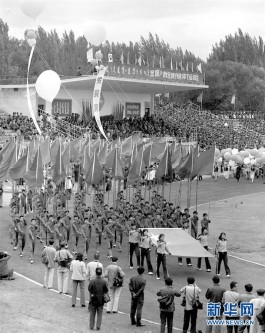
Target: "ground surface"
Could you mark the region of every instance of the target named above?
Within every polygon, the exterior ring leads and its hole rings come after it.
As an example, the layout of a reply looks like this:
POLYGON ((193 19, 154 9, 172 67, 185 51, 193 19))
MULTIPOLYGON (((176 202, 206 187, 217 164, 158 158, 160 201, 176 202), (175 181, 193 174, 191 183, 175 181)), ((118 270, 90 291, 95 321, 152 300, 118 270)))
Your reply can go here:
MULTIPOLYGON (((258 180, 252 184, 248 181, 242 179, 238 184, 233 178, 226 182, 222 177, 216 182, 210 179, 199 182, 197 202, 198 206, 199 216, 204 212, 208 213, 212 222, 210 226, 210 246, 214 247, 221 231, 227 232, 229 253, 242 259, 229 258, 229 263, 232 273, 232 279, 239 282, 239 291, 243 292, 245 283, 252 283, 255 290, 261 287, 265 287, 264 277, 265 263, 265 244, 264 240, 265 228, 264 206, 265 200, 265 186, 262 179, 258 180), (258 266, 252 262, 261 263, 258 266)), ((63 296, 56 293, 57 285, 56 273, 54 280, 54 291, 49 291, 42 288, 43 276, 43 266, 40 259, 42 246, 37 241, 36 255, 34 265, 30 264, 27 250, 24 257, 20 258, 17 252, 13 251, 8 238, 9 211, 8 206, 0 209, 1 216, 0 233, 0 250, 6 250, 13 255, 9 263, 18 274, 15 281, 0 281, 0 309, 1 317, 0 332, 87 332, 89 321, 87 310, 81 307, 71 308, 71 300, 69 296, 63 296)), ((121 294, 119 308, 120 314, 114 315, 103 314, 102 332, 135 332, 136 328, 131 327, 128 315, 130 308, 130 295, 128 289, 129 278, 136 273, 136 270, 130 270, 128 266, 128 250, 127 239, 125 239, 121 255, 114 248, 114 254, 119 257, 118 263, 123 269, 126 274, 124 287, 121 294)), ((176 257, 168 257, 168 264, 169 274, 173 278, 175 288, 179 289, 186 284, 186 276, 194 276, 198 285, 202 290, 201 300, 206 303, 204 296, 207 289, 211 284, 211 278, 214 273, 215 259, 211 259, 213 273, 204 272, 204 262, 201 271, 196 270, 196 259, 192 259, 193 267, 178 267, 176 257)), ((159 312, 156 291, 163 287, 163 280, 157 281, 154 277, 146 275, 147 282, 143 312, 144 323, 148 326, 142 328, 138 328, 137 332, 159 332, 159 312)), ((182 183, 181 197, 179 194, 179 183, 175 183, 171 186, 170 201, 175 202, 181 202, 181 207, 185 208, 187 204, 187 182, 182 183)), ((174 329, 181 331, 183 322, 183 309, 180 305, 181 299, 176 299, 176 311, 174 317, 174 329)), ((198 328, 204 332, 205 327, 206 305, 204 310, 199 312, 198 328)), ((106 246, 104 241, 101 252, 101 261, 105 268, 109 263, 106 246)), ((192 182, 191 211, 196 208, 196 183, 192 182)), ((226 279, 223 268, 221 274, 221 284, 228 289, 230 280, 226 279)), ((92 260, 94 251, 94 242, 92 242, 88 260, 92 260)), ((165 198, 169 199, 170 186, 165 186, 165 198)), ((5 205, 9 202, 10 196, 5 193, 3 200, 5 205)), ((142 192, 148 201, 149 191, 143 188, 142 192)), ((153 266, 155 266, 155 257, 153 252, 152 257, 153 266)), ((71 295, 71 280, 69 280, 69 292, 71 295)), ((111 194, 107 201, 112 202, 111 194)), ((131 197, 133 192, 131 188, 131 197)))

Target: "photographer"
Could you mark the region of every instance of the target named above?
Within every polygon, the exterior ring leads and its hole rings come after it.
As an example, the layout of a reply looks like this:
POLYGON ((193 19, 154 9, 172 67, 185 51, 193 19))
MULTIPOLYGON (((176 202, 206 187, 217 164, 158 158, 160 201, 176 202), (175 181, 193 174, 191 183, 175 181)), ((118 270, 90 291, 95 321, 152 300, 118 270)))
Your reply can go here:
POLYGON ((11 255, 9 253, 5 252, 0 252, 0 279, 6 278, 9 280, 13 280, 15 279, 13 276, 14 269, 9 269, 8 265, 8 261, 11 257, 11 255))

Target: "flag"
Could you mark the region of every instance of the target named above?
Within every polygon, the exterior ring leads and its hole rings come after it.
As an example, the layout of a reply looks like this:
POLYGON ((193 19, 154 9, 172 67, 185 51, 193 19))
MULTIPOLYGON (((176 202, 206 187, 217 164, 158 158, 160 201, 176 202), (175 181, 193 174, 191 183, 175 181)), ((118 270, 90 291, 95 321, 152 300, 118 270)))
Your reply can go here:
POLYGON ((197 65, 197 69, 201 74, 202 72, 202 64, 201 63, 197 65))
POLYGON ((186 67, 186 71, 189 71, 189 63, 187 61, 186 67))
POLYGON ((173 69, 173 62, 171 57, 171 62, 170 65, 172 71, 173 69))
POLYGON ((0 152, 0 166, 1 164, 1 163, 4 159, 6 155, 9 155, 10 151, 14 150, 15 144, 12 138, 11 138, 4 146, 0 152))
POLYGON ((111 63, 113 62, 113 57, 112 53, 109 53, 108 56, 108 62, 112 62, 111 63))
POLYGON ((199 96, 197 98, 197 102, 201 103, 203 98, 203 92, 201 92, 199 96))
POLYGON ((13 180, 17 180, 24 177, 25 174, 27 170, 27 163, 28 151, 26 154, 19 158, 15 164, 9 169, 9 177, 13 180))
POLYGON ((55 162, 53 169, 53 175, 52 179, 55 184, 57 185, 61 183, 64 179, 66 176, 65 170, 62 157, 62 149, 61 144, 60 142, 56 157, 55 162))
POLYGON ((123 50, 120 57, 120 60, 123 65, 124 63, 124 57, 123 50))
POLYGON ((149 67, 149 58, 147 56, 146 61, 146 66, 149 67))
POLYGON ((149 167, 151 163, 152 150, 153 144, 153 143, 150 145, 144 150, 143 157, 144 162, 145 166, 149 167))
POLYGON ((184 69, 184 68, 182 64, 182 59, 180 62, 180 68, 182 72, 184 69))
POLYGON ((160 67, 164 69, 165 67, 164 59, 163 54, 161 58, 161 63, 162 67, 160 67))
POLYGON ((86 177, 89 167, 91 163, 90 152, 90 146, 89 144, 85 147, 84 151, 81 164, 81 171, 85 177, 86 177))
POLYGON ((90 63, 93 58, 93 48, 90 48, 87 52, 87 62, 89 62, 90 63))
POLYGON ((131 154, 133 145, 132 144, 132 136, 129 137, 122 142, 121 147, 120 153, 124 155, 129 155, 131 154))
POLYGON ((169 149, 167 148, 162 158, 156 171, 156 175, 155 175, 158 180, 162 179, 162 180, 166 178, 172 180, 173 178, 173 173, 171 161, 171 155, 169 149))
POLYGON ((194 71, 194 65, 192 61, 191 67, 192 65, 191 70, 193 73, 194 71))
POLYGON ((155 54, 153 57, 152 67, 154 68, 155 66, 155 54))
POLYGON ((191 174, 191 180, 195 178, 196 176, 201 175, 211 175, 213 171, 214 160, 215 156, 215 145, 208 150, 204 152, 200 153, 200 154, 194 164, 193 170, 191 174))
POLYGON ((101 165, 105 165, 106 164, 107 150, 107 141, 103 146, 99 152, 98 156, 99 162, 101 165))
MULTIPOLYGON (((171 162, 172 164, 172 168, 175 169, 180 163, 183 156, 182 155, 182 151, 181 144, 179 144, 175 150, 176 151, 172 151, 171 162)), ((184 163, 184 160, 183 161, 184 163)))
POLYGON ((178 62, 176 60, 175 69, 178 70, 178 62))
POLYGON ((43 165, 42 158, 40 150, 39 146, 35 155, 33 162, 26 173, 23 178, 24 178, 26 183, 29 188, 37 187, 41 187, 43 183, 44 179, 43 174, 43 165))
MULTIPOLYGON (((16 149, 15 144, 12 149, 13 150, 9 149, 7 150, 5 155, 0 165, 0 182, 2 182, 6 180, 8 175, 8 171, 14 160, 16 156, 16 149)), ((10 145, 9 147, 11 147, 10 145)))
POLYGON ((138 59, 138 63, 140 67, 142 65, 142 61, 141 54, 138 59))
POLYGON ((115 153, 115 149, 112 149, 106 157, 105 168, 106 170, 111 169, 111 168, 113 165, 114 157, 115 153))
POLYGON ((196 148, 191 151, 185 159, 184 163, 180 166, 179 170, 174 169, 176 170, 175 171, 181 179, 188 178, 190 177, 193 171, 193 168, 198 158, 198 151, 199 147, 197 146, 196 148))
POLYGON ((137 156, 133 162, 131 167, 129 171, 128 178, 128 183, 132 183, 135 181, 140 179, 142 175, 142 173, 145 169, 146 166, 143 160, 143 153, 144 149, 142 147, 137 155, 137 156))
POLYGON ((59 147, 60 145, 58 137, 55 141, 54 140, 51 146, 50 153, 51 157, 51 161, 52 165, 55 163, 55 158, 56 158, 59 147))
POLYGON ((42 158, 43 165, 45 165, 51 162, 50 144, 50 139, 48 136, 47 139, 40 144, 40 150, 42 158))
POLYGON ((162 68, 162 60, 160 55, 159 60, 159 67, 162 68))
POLYGON ((127 57, 127 65, 131 64, 130 63, 130 52, 128 50, 127 57))
POLYGON ((136 53, 135 56, 135 65, 139 64, 138 63, 136 53))
POLYGON ((94 152, 86 177, 86 180, 87 184, 92 185, 96 185, 100 183, 100 182, 103 178, 103 171, 98 159, 96 152, 94 152))
POLYGON ((114 156, 112 168, 112 176, 115 180, 118 179, 123 179, 124 177, 124 175, 122 165, 119 154, 118 155, 118 150, 116 147, 114 150, 114 156))
POLYGON ((236 99, 235 93, 232 97, 231 102, 231 104, 235 105, 235 97, 236 99))

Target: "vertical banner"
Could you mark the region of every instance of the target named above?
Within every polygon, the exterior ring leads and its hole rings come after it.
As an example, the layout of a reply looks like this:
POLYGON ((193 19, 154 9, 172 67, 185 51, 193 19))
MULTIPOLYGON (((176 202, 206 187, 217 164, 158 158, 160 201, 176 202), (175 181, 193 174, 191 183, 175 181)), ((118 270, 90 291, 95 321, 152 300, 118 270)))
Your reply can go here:
POLYGON ((105 134, 101 123, 100 116, 99 111, 100 113, 100 99, 102 86, 106 68, 104 67, 103 69, 99 70, 96 78, 93 95, 93 111, 95 118, 97 124, 100 131, 107 141, 109 141, 108 140, 105 134))

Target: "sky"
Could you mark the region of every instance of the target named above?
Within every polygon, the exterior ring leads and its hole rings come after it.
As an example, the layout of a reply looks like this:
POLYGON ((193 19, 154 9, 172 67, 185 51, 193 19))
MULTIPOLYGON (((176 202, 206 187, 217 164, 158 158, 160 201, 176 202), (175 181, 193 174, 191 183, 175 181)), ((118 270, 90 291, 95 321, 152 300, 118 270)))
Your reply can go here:
POLYGON ((253 37, 262 36, 265 40, 265 0, 259 0, 44 0, 0 0, 0 16, 9 26, 9 34, 22 39, 25 30, 41 26, 46 30, 56 29, 59 34, 68 31, 73 30, 76 36, 85 34, 91 25, 97 26, 99 23, 105 27, 106 37, 109 41, 129 43, 139 41, 141 35, 147 38, 149 31, 153 34, 157 33, 159 37, 169 43, 172 48, 180 47, 184 50, 190 51, 204 60, 206 60, 214 44, 225 38, 226 35, 233 34, 240 28, 243 32, 247 32, 253 37), (35 20, 23 14, 21 6, 29 1, 44 1, 44 10, 35 20))

